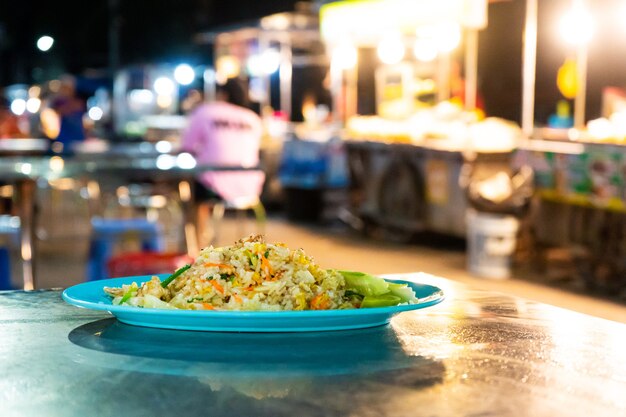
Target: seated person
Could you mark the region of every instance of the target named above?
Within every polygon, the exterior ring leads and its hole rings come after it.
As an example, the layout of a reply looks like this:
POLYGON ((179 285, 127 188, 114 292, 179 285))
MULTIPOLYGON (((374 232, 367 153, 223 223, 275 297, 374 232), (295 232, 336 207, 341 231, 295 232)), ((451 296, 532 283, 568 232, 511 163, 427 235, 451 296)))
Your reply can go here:
POLYGON ((83 141, 85 138, 85 133, 83 125, 83 116, 85 112, 85 104, 76 94, 76 88, 75 79, 70 76, 64 76, 61 80, 61 86, 57 97, 51 103, 51 108, 57 113, 60 120, 60 130, 55 140, 63 145, 63 152, 71 152, 74 143, 83 141))
POLYGON ((7 138, 17 138, 26 137, 26 134, 22 130, 18 116, 12 113, 10 109, 10 105, 8 100, 0 95, 0 139, 7 138))
MULTIPOLYGON (((247 107, 247 96, 245 90, 234 79, 230 79, 222 86, 218 86, 216 101, 199 105, 189 117, 189 125, 182 138, 182 149, 194 154, 200 165, 254 167, 259 164, 259 151, 262 134, 262 123, 260 117, 247 107)), ((265 179, 265 174, 260 169, 250 171, 238 171, 204 172, 198 177, 197 198, 216 197, 235 207, 250 207, 258 203, 265 179)))

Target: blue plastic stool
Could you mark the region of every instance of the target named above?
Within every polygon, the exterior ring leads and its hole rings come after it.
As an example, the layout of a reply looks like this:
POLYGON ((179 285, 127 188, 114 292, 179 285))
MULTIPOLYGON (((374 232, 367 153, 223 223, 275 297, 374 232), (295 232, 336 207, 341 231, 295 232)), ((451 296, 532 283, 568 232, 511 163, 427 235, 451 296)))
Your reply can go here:
POLYGON ((120 239, 130 235, 136 236, 141 240, 142 250, 147 251, 163 251, 164 245, 161 228, 159 224, 143 219, 113 219, 93 218, 91 222, 92 226, 92 236, 90 245, 89 256, 87 267, 87 279, 90 281, 104 279, 108 278, 107 262, 113 253, 114 246, 120 239))
POLYGON ((11 279, 11 275, 10 254, 8 248, 4 247, 0 247, 0 290, 8 290, 12 289, 11 279))
MULTIPOLYGON (((0 235, 9 236, 10 241, 10 245, 17 246, 19 241, 20 225, 20 221, 18 217, 7 215, 0 215, 0 235)), ((9 247, 0 247, 0 290, 9 290, 13 289, 11 281, 11 268, 9 247)))

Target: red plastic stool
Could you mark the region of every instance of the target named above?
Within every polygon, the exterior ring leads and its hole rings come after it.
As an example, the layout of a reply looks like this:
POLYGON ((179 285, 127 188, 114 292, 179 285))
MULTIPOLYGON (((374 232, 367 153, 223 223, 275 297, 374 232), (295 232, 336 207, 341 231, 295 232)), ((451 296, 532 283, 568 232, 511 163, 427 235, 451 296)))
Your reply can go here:
POLYGON ((119 277, 168 273, 172 273, 177 269, 186 264, 192 264, 195 260, 187 254, 154 252, 134 252, 132 253, 125 253, 111 257, 107 264, 109 275, 111 277, 119 277))

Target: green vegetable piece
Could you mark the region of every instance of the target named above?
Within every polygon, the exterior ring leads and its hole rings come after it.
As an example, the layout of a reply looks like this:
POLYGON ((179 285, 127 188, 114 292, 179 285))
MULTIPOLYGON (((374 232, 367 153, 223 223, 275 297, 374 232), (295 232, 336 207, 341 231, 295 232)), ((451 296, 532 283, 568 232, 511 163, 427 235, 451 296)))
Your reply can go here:
POLYGON ((249 261, 250 266, 255 270, 258 262, 258 257, 254 254, 251 253, 251 251, 246 249, 245 251, 244 249, 244 254, 245 254, 249 261))
POLYGON ((165 280, 161 282, 161 287, 166 288, 173 280, 177 278, 184 272, 191 268, 191 265, 187 264, 177 270, 165 280))
POLYGON ((235 278, 235 275, 233 274, 225 273, 221 273, 220 276, 221 279, 224 280, 231 280, 235 278))
POLYGON ((389 292, 389 284, 383 279, 366 273, 350 271, 338 271, 344 278, 346 282, 346 289, 353 291, 364 296, 375 296, 384 294, 389 292))
POLYGON ((120 305, 128 301, 133 295, 137 293, 138 289, 138 287, 136 283, 132 283, 128 288, 128 289, 121 299, 119 303, 119 305, 120 305))
POLYGON ((345 297, 356 297, 362 299, 363 299, 364 296, 355 292, 350 290, 346 290, 344 294, 345 297))
POLYGON ((418 301, 414 291, 406 284, 389 283, 390 294, 401 298, 401 303, 409 302, 407 303, 414 303, 418 301))
POLYGON ((128 291, 124 294, 124 295, 120 301, 120 305, 126 302, 131 298, 133 293, 132 289, 128 291))
POLYGON ((397 305, 401 302, 401 298, 397 296, 389 294, 383 294, 385 295, 373 296, 365 296, 361 304, 360 308, 365 308, 382 307, 393 306, 397 305))
POLYGON ((147 295, 144 295, 143 306, 146 308, 170 309, 174 309, 176 307, 174 307, 166 302, 165 302, 154 296, 149 294, 145 294, 147 295))

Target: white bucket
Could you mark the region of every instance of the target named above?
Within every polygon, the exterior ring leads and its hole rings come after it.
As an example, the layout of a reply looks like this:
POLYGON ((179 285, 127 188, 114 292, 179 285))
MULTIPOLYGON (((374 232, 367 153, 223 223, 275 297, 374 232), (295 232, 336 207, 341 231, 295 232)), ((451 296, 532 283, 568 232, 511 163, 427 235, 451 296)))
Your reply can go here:
POLYGON ((516 247, 516 239, 519 226, 519 220, 512 216, 478 212, 470 209, 467 213, 467 236, 468 258, 468 270, 474 275, 485 278, 502 279, 510 278, 511 273, 511 259, 516 247))

